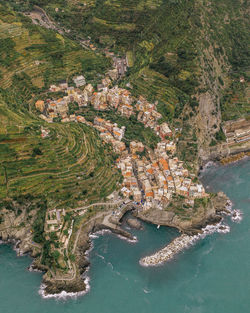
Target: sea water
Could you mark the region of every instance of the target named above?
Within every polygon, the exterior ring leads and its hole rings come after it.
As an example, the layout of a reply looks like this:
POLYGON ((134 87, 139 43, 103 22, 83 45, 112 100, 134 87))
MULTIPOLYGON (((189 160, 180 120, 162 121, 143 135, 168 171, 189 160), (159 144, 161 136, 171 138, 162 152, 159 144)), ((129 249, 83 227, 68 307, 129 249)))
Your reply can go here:
POLYGON ((248 158, 237 163, 224 166, 213 166, 205 170, 201 175, 201 179, 208 191, 214 192, 222 190, 229 196, 233 203, 233 208, 240 210, 243 214, 243 220, 237 223, 233 222, 229 216, 224 222, 230 226, 230 232, 225 234, 221 233, 215 233, 197 242, 190 248, 180 253, 174 260, 159 267, 146 268, 139 265, 140 258, 150 254, 163 247, 174 238, 179 235, 177 230, 153 225, 145 224, 143 231, 131 230, 138 239, 138 243, 129 243, 111 234, 106 234, 93 239, 94 247, 90 254, 91 267, 88 274, 90 278, 90 291, 85 295, 74 299, 43 299, 39 294, 42 275, 38 273, 30 272, 26 269, 32 261, 29 257, 17 257, 11 247, 6 245, 0 245, 0 313, 60 313, 64 312, 75 313, 197 313, 250 313, 250 162, 248 158))

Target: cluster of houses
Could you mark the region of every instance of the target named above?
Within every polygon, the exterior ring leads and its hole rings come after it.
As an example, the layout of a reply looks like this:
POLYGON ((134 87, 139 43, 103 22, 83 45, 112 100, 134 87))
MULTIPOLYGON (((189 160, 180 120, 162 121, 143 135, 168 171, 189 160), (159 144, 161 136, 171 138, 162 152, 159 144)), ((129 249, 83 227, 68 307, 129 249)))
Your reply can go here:
POLYGON ((167 123, 163 123, 159 125, 158 121, 162 118, 162 115, 158 112, 156 107, 157 103, 157 102, 153 104, 148 102, 144 97, 140 96, 135 106, 137 111, 139 112, 137 116, 137 120, 143 123, 145 127, 149 127, 153 129, 156 133, 163 140, 167 137, 172 137, 172 132, 167 123))
POLYGON ((156 108, 156 104, 149 103, 144 97, 140 96, 135 106, 137 111, 139 112, 137 116, 138 121, 142 122, 145 126, 145 127, 149 127, 153 129, 156 127, 157 123, 157 122, 162 116, 161 114, 157 112, 156 108))
POLYGON ((94 93, 91 99, 91 103, 96 110, 107 110, 112 109, 117 110, 120 114, 126 116, 128 119, 133 113, 134 115, 134 108, 132 105, 133 101, 134 101, 132 97, 130 92, 126 89, 120 88, 116 86, 112 88, 105 87, 101 90, 97 92, 94 92, 94 93))
POLYGON ((113 61, 113 71, 116 70, 117 74, 115 75, 117 75, 116 79, 118 79, 118 77, 122 77, 126 74, 128 67, 128 62, 127 57, 119 57, 115 56, 114 52, 109 51, 108 49, 104 49, 106 57, 111 58, 113 61))
POLYGON ((205 190, 201 184, 194 183, 188 170, 183 167, 183 162, 172 156, 176 149, 175 144, 161 141, 157 146, 153 153, 150 153, 150 160, 145 157, 140 158, 135 153, 138 151, 142 152, 143 143, 137 143, 137 147, 141 150, 136 149, 136 143, 131 142, 130 145, 130 154, 120 158, 118 162, 118 168, 120 168, 124 179, 121 191, 125 197, 132 197, 134 200, 142 205, 144 210, 148 209, 155 206, 160 207, 164 207, 171 200, 173 193, 186 197, 190 205, 194 205, 194 198, 201 198, 206 196, 205 190))
POLYGON ((60 92, 64 92, 66 95, 57 99, 38 100, 35 104, 36 109, 42 113, 40 117, 48 122, 53 122, 53 119, 59 117, 64 121, 71 121, 68 116, 69 104, 76 102, 79 107, 86 106, 89 102, 91 96, 93 92, 93 88, 91 84, 86 85, 86 81, 83 75, 76 77, 73 80, 76 86, 77 87, 70 87, 66 81, 62 81, 57 85, 51 85, 49 91, 52 93, 60 92), (80 87, 85 87, 81 89, 80 87))
POLYGON ((239 143, 247 142, 250 141, 250 120, 249 120, 243 118, 233 121, 229 121, 224 123, 223 130, 225 134, 227 143, 229 145, 233 145, 239 143))
POLYGON ((94 109, 104 111, 112 108, 118 111, 122 115, 129 117, 134 114, 133 99, 130 93, 127 89, 117 87, 109 88, 112 82, 112 80, 116 78, 117 70, 109 70, 108 75, 103 79, 101 84, 97 85, 97 91, 94 92, 94 87, 90 84, 86 84, 85 78, 81 75, 73 79, 75 86, 69 86, 66 81, 62 81, 57 85, 51 85, 49 91, 52 93, 61 92, 65 93, 65 96, 55 99, 38 100, 35 104, 36 109, 42 113, 40 117, 48 122, 53 122, 54 118, 60 117, 63 122, 71 121, 68 115, 69 107, 69 103, 77 103, 80 108, 85 107, 90 103, 94 109))
POLYGON ((166 122, 160 124, 159 121, 163 116, 157 111, 157 103, 151 104, 141 95, 137 101, 127 89, 120 88, 117 86, 110 88, 112 81, 117 78, 118 72, 117 67, 102 80, 102 84, 98 85, 95 93, 92 84, 86 84, 86 80, 82 75, 74 78, 73 80, 76 87, 69 87, 66 82, 61 82, 58 86, 52 85, 49 90, 52 92, 64 91, 67 95, 57 100, 37 101, 36 108, 44 114, 47 118, 53 119, 54 117, 61 116, 63 122, 72 121, 84 123, 95 128, 100 132, 100 136, 104 142, 111 144, 115 153, 119 154, 119 158, 117 161, 117 166, 121 171, 124 178, 121 191, 123 196, 131 198, 136 202, 141 204, 145 210, 154 206, 162 207, 166 206, 174 194, 178 194, 186 198, 189 205, 193 205, 195 198, 201 198, 206 196, 205 190, 201 184, 195 183, 191 174, 184 168, 183 163, 174 156, 176 151, 176 145, 172 139, 173 135, 171 130, 166 122), (87 122, 83 116, 72 114, 68 116, 68 103, 76 102, 79 107, 86 106, 90 104, 97 110, 108 110, 112 109, 124 116, 128 118, 132 115, 137 115, 137 120, 144 124, 145 127, 150 127, 161 139, 157 146, 153 151, 144 146, 141 142, 131 141, 128 149, 122 140, 125 133, 125 126, 119 127, 114 123, 99 117, 95 117, 94 122, 87 122))
POLYGON ((137 113, 137 119, 145 125, 143 126, 152 128, 163 140, 167 137, 172 137, 172 132, 166 122, 159 125, 158 121, 163 117, 156 109, 156 104, 149 103, 146 99, 141 96, 134 106, 135 99, 129 90, 115 86, 110 88, 113 78, 110 72, 118 71, 115 69, 108 71, 109 75, 102 79, 102 84, 98 85, 95 93, 92 84, 86 84, 86 81, 83 75, 78 76, 73 79, 75 87, 69 86, 66 81, 62 81, 57 85, 50 85, 50 93, 64 92, 66 95, 57 99, 38 100, 35 104, 36 109, 42 113, 40 117, 49 122, 53 122, 54 118, 60 117, 62 122, 76 121, 75 116, 73 115, 69 115, 69 103, 76 103, 81 108, 91 104, 95 110, 103 111, 112 109, 124 116, 128 118, 137 113))
POLYGON ((142 197, 141 196, 141 192, 137 179, 135 175, 135 172, 133 168, 133 162, 131 154, 126 156, 118 160, 118 167, 121 171, 124 179, 123 181, 123 185, 121 191, 124 197, 133 197, 134 201, 139 202, 141 202, 142 197))
POLYGON ((101 118, 97 117, 95 117, 93 126, 100 132, 100 136, 104 142, 109 143, 111 143, 115 152, 119 154, 126 150, 126 148, 125 143, 121 141, 124 136, 125 132, 125 126, 122 126, 120 129, 115 122, 115 124, 112 124, 111 122, 101 118))

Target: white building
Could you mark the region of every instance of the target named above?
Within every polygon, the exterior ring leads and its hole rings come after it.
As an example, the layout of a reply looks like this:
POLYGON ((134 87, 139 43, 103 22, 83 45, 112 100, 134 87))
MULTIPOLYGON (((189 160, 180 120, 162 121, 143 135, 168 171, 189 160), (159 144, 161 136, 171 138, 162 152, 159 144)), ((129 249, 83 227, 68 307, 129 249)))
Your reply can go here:
POLYGON ((84 76, 82 75, 75 77, 73 80, 76 86, 76 87, 80 87, 86 85, 86 81, 84 76))

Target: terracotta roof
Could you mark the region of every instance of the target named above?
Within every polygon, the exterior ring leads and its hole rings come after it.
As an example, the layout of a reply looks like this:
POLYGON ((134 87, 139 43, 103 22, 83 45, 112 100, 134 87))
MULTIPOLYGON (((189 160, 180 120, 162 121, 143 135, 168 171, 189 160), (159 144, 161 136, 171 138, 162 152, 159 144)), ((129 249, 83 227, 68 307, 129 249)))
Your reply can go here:
POLYGON ((113 131, 114 135, 119 136, 123 135, 120 133, 121 132, 113 131))
POLYGON ((132 176, 132 172, 126 172, 124 176, 127 177, 131 177, 132 176))
POLYGON ((161 164, 164 170, 169 170, 168 162, 164 159, 160 159, 159 161, 161 164))
POLYGON ((132 110, 133 106, 129 104, 124 104, 124 106, 128 107, 126 108, 131 108, 132 110))
POLYGON ((131 93, 127 90, 124 90, 123 94, 124 92, 124 95, 129 95, 131 93))
POLYGON ((153 170, 154 169, 150 168, 148 170, 147 168, 147 172, 150 174, 153 174, 153 170))
POLYGON ((148 194, 147 192, 145 196, 147 197, 145 198, 149 197, 153 197, 154 195, 154 193, 152 192, 148 192, 148 194))
POLYGON ((44 101, 42 100, 38 100, 38 102, 37 100, 35 104, 38 105, 43 105, 44 103, 44 101))
POLYGON ((100 122, 104 122, 104 119, 100 118, 97 117, 96 120, 100 122))
POLYGON ((152 164, 153 167, 158 168, 158 163, 156 162, 152 164))

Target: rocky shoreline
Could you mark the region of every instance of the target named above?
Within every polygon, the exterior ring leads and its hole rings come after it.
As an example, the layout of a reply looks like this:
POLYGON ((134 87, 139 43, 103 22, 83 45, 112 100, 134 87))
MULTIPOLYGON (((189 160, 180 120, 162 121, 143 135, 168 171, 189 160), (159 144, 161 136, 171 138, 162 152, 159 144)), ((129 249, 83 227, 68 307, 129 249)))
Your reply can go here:
POLYGON ((244 158, 249 157, 250 155, 250 151, 246 151, 248 152, 243 152, 235 154, 225 158, 222 158, 220 161, 221 164, 224 165, 240 161, 241 160, 244 158))
MULTIPOLYGON (((29 270, 33 270, 45 272, 40 291, 41 296, 45 298, 58 297, 56 298, 74 297, 85 294, 90 288, 87 274, 90 264, 88 255, 92 247, 91 237, 95 236, 97 234, 109 231, 131 242, 136 242, 136 238, 134 237, 128 232, 124 230, 118 225, 113 225, 113 227, 102 224, 102 220, 98 220, 92 223, 91 223, 83 230, 81 232, 77 245, 75 267, 75 276, 71 279, 64 277, 54 277, 45 265, 44 267, 40 262, 38 258, 36 258, 37 254, 36 247, 32 247, 32 242, 26 242, 24 246, 23 246, 21 237, 9 239, 8 238, 3 242, 15 244, 15 249, 18 255, 21 255, 29 253, 34 259, 29 270), (24 251, 22 247, 26 247, 24 251)), ((135 214, 137 218, 158 225, 163 225, 178 228, 183 234, 181 236, 182 240, 179 244, 179 251, 190 244, 190 239, 201 232, 202 227, 212 223, 217 223, 222 219, 217 213, 224 210, 228 199, 224 194, 219 193, 214 203, 215 207, 209 214, 198 218, 194 223, 184 223, 171 216, 173 222, 166 221, 161 215, 163 211, 159 210, 155 210, 155 214, 151 217, 146 217, 139 213, 135 214)), ((132 224, 137 227, 142 224, 134 218, 132 224)))
MULTIPOLYGON (((0 235, 3 240, 2 243, 15 244, 14 248, 18 255, 28 254, 35 259, 30 266, 30 270, 41 271, 45 273, 43 277, 41 288, 39 292, 43 298, 57 297, 55 298, 75 297, 84 294, 90 290, 89 279, 87 273, 90 265, 88 254, 92 247, 91 240, 91 236, 95 236, 96 232, 112 231, 111 232, 131 242, 136 242, 136 238, 121 228, 118 224, 111 227, 102 224, 102 221, 98 220, 94 223, 90 223, 82 232, 77 245, 77 256, 75 264, 76 268, 76 274, 75 278, 71 280, 67 280, 63 278, 56 279, 48 275, 48 267, 41 265, 37 257, 39 248, 36 246, 32 246, 32 237, 29 232, 29 228, 24 228, 21 232, 5 231, 1 231, 0 235)), ((184 221, 178 218, 173 212, 156 209, 148 214, 143 214, 138 210, 134 212, 134 216, 139 219, 153 224, 177 228, 183 234, 166 247, 152 255, 139 260, 141 265, 146 266, 158 265, 174 258, 174 256, 191 245, 204 235, 204 229, 211 228, 215 231, 214 228, 220 229, 221 232, 229 230, 220 224, 222 219, 221 213, 223 212, 231 215, 232 220, 239 221, 242 217, 241 212, 236 212, 232 213, 229 208, 230 204, 228 198, 221 191, 212 201, 212 205, 204 214, 195 217, 188 221, 184 221), (214 226, 206 226, 211 224, 214 226)), ((130 226, 139 228, 140 222, 135 220, 130 226)), ((20 223, 20 216, 16 222, 20 223)))

